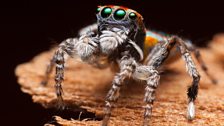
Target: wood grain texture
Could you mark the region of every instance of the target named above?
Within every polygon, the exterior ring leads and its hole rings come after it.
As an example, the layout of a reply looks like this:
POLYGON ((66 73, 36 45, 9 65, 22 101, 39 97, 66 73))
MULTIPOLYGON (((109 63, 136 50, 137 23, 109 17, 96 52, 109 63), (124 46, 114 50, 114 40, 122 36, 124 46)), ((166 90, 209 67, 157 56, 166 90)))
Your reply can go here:
MULTIPOLYGON (((187 100, 186 91, 191 82, 191 79, 185 71, 185 65, 182 59, 174 63, 167 66, 168 71, 161 76, 161 82, 156 92, 156 100, 154 103, 153 114, 150 123, 154 126, 171 126, 175 125, 182 126, 188 125, 197 126, 220 126, 224 125, 224 35, 220 34, 215 36, 209 47, 201 49, 202 57, 205 61, 209 69, 209 71, 214 77, 218 79, 218 84, 216 85, 212 84, 197 64, 197 67, 201 75, 200 87, 198 97, 196 101, 196 119, 189 123, 186 118, 187 100)), ((97 120, 91 119, 92 120, 84 119, 80 120, 70 119, 70 120, 55 116, 56 123, 67 126, 73 125, 76 126, 97 126, 102 122, 100 120, 103 115, 104 99, 108 90, 111 86, 111 82, 114 74, 110 69, 99 70, 88 65, 72 59, 67 60, 65 72, 65 80, 63 84, 65 104, 71 109, 79 112, 80 110, 84 114, 87 112, 95 114, 97 120)), ((54 89, 54 71, 51 75, 49 83, 46 87, 39 85, 43 77, 46 66, 54 51, 53 49, 42 53, 33 58, 31 61, 20 65, 16 68, 16 75, 22 91, 31 95, 34 102, 41 104, 44 108, 54 108, 57 106, 56 101, 56 97, 54 89)), ((143 99, 144 95, 144 83, 138 83, 130 81, 126 81, 126 84, 122 87, 121 94, 115 109, 113 110, 111 119, 110 126, 141 126, 143 119, 143 110, 142 106, 144 105, 143 99)), ((45 124, 49 126, 53 124, 45 124)))

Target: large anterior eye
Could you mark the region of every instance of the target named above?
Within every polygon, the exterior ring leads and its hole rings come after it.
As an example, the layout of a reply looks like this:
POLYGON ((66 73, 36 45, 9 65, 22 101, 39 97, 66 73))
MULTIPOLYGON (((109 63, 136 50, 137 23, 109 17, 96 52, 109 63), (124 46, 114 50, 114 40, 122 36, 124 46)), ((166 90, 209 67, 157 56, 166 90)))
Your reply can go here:
POLYGON ((120 20, 124 18, 126 14, 125 10, 121 9, 117 9, 119 10, 116 10, 114 14, 114 18, 117 20, 120 20))
POLYGON ((101 12, 101 16, 104 18, 109 17, 112 12, 112 9, 109 7, 105 7, 101 12))
POLYGON ((133 12, 132 11, 129 15, 129 18, 133 20, 136 19, 137 15, 133 12))

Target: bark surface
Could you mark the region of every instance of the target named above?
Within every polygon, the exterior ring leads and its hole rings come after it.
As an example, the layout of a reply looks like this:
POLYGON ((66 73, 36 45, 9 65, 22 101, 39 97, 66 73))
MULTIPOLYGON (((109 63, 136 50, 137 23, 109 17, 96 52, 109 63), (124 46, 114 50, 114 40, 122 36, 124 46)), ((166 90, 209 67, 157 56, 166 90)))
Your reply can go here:
MULTIPOLYGON (((220 126, 224 125, 224 34, 220 34, 215 36, 210 44, 207 48, 200 49, 202 56, 206 63, 209 69, 209 71, 218 81, 217 85, 212 84, 200 67, 198 63, 196 63, 201 77, 199 92, 196 102, 196 119, 189 123, 186 118, 187 108, 187 88, 191 83, 191 79, 186 72, 184 60, 180 59, 167 67, 165 73, 161 75, 160 85, 156 91, 156 101, 154 102, 153 113, 150 123, 154 126, 171 126, 175 125, 182 126, 188 125, 197 126, 220 126)), ((81 62, 73 59, 69 59, 66 63, 65 75, 65 79, 62 86, 64 91, 63 95, 67 108, 64 110, 74 112, 74 117, 71 113, 71 119, 63 119, 63 117, 55 116, 54 120, 54 124, 82 126, 98 126, 101 122, 103 115, 104 101, 106 94, 111 86, 111 82, 113 78, 114 74, 110 69, 99 70, 81 62)), ((46 87, 39 84, 43 78, 46 66, 55 50, 54 49, 42 53, 33 58, 31 61, 20 65, 16 68, 16 74, 22 91, 31 95, 34 102, 40 104, 47 109, 48 108, 57 108, 56 97, 54 86, 54 73, 53 71, 50 77, 49 83, 46 87)), ((112 116, 110 122, 110 126, 138 126, 142 125, 143 118, 144 92, 145 83, 134 83, 131 81, 127 81, 122 88, 120 97, 115 108, 112 112, 112 116)), ((52 124, 45 124, 48 125, 54 125, 52 124)))

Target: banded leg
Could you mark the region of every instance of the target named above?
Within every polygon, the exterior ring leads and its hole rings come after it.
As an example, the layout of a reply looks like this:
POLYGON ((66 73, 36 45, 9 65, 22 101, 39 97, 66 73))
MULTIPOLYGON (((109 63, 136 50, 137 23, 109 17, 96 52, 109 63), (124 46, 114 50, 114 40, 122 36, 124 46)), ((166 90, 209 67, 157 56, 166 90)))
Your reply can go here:
POLYGON ((146 103, 144 115, 144 119, 143 126, 147 126, 149 125, 149 121, 152 114, 152 111, 153 103, 155 99, 155 91, 159 83, 160 76, 159 75, 158 71, 153 69, 150 69, 151 76, 147 79, 147 85, 145 89, 145 95, 144 100, 146 103))
POLYGON ((54 56, 50 61, 50 62, 47 66, 45 73, 44 78, 41 82, 42 85, 45 86, 48 84, 49 76, 52 71, 55 64, 55 62, 56 58, 54 56))
MULTIPOLYGON (((60 49, 65 51, 68 55, 72 57, 74 54, 74 44, 75 44, 77 40, 73 38, 68 38, 70 39, 67 39, 60 44, 59 47, 60 49)), ((47 69, 46 69, 44 78, 41 83, 42 85, 46 86, 48 82, 50 73, 52 72, 53 68, 55 65, 56 59, 57 61, 57 57, 56 52, 50 61, 51 62, 47 65, 47 69)))
POLYGON ((192 78, 193 80, 191 85, 188 89, 187 95, 188 95, 189 100, 187 116, 188 120, 190 120, 194 119, 195 115, 195 109, 194 102, 197 96, 198 92, 198 87, 200 79, 200 76, 193 61, 191 56, 186 46, 184 41, 180 38, 176 36, 174 36, 169 39, 170 42, 177 42, 179 45, 182 56, 186 63, 186 67, 189 74, 192 78))
MULTIPOLYGON (((62 93, 63 93, 61 85, 64 79, 64 68, 65 58, 65 54, 68 54, 70 57, 79 56, 82 60, 89 61, 95 58, 92 58, 97 56, 95 55, 94 55, 99 49, 97 43, 96 44, 97 39, 94 37, 89 37, 88 35, 84 35, 80 37, 79 40, 75 39, 68 39, 62 42, 59 46, 53 57, 53 61, 55 62, 56 66, 55 85, 56 93, 59 105, 59 107, 62 107, 63 109, 63 102, 62 93)), ((47 70, 52 70, 53 65, 54 63, 51 63, 50 66, 48 66, 47 70)), ((49 72, 45 72, 48 73, 49 75, 49 72)), ((48 74, 47 76, 49 76, 48 74)))
MULTIPOLYGON (((77 44, 78 40, 75 38, 69 38, 62 42, 59 46, 60 49, 61 47, 61 50, 65 51, 68 55, 72 57, 74 56, 77 49, 74 48, 77 48, 81 50, 80 53, 85 53, 83 54, 78 54, 81 55, 83 57, 84 57, 83 55, 87 55, 88 53, 89 55, 88 50, 93 50, 86 47, 91 47, 84 44, 86 44, 87 43, 93 46, 97 46, 94 42, 89 39, 95 39, 95 37, 91 37, 97 32, 97 24, 95 23, 93 24, 88 26, 84 28, 79 31, 79 36, 82 36, 79 39, 79 44, 77 44), (87 50, 84 50, 85 49, 87 50)), ((50 61, 51 62, 47 65, 47 69, 46 69, 44 78, 41 83, 43 86, 47 85, 49 77, 49 75, 52 71, 54 66, 57 59, 56 55, 54 55, 50 61)), ((88 56, 84 56, 86 57, 88 56)))
POLYGON ((136 63, 134 59, 132 58, 123 57, 121 60, 120 65, 120 71, 114 78, 113 83, 112 81, 112 86, 108 93, 106 97, 104 115, 105 113, 104 118, 102 124, 102 126, 107 126, 111 115, 112 107, 113 103, 114 103, 118 100, 119 94, 120 89, 124 80, 132 75, 132 71, 133 73, 135 66, 136 68, 136 63))
POLYGON ((190 55, 189 52, 185 52, 183 55, 183 57, 186 63, 186 65, 188 72, 193 79, 192 85, 188 88, 188 90, 187 94, 189 99, 188 110, 187 116, 188 120, 190 120, 194 119, 195 115, 195 111, 194 102, 197 96, 198 92, 198 85, 200 80, 200 76, 198 72, 190 55))
POLYGON ((64 79, 64 62, 65 64, 64 54, 63 50, 59 49, 55 52, 56 62, 55 60, 56 64, 56 68, 55 83, 55 88, 58 101, 59 107, 60 108, 64 109, 62 108, 64 108, 62 94, 63 92, 62 87, 61 85, 64 79))
POLYGON ((146 66, 142 65, 143 66, 138 66, 135 70, 133 74, 133 78, 135 78, 141 80, 145 80, 147 83, 145 90, 145 95, 144 100, 146 103, 145 107, 144 116, 143 126, 147 126, 149 125, 149 121, 152 114, 152 111, 153 103, 155 99, 155 91, 159 83, 160 78, 159 73, 154 67, 150 66, 146 66))
POLYGON ((45 80, 41 81, 46 84, 48 84, 47 83, 49 76, 50 72, 51 72, 54 65, 55 63, 56 65, 55 84, 55 88, 58 101, 59 108, 64 108, 62 94, 63 92, 62 87, 61 85, 64 79, 64 68, 65 58, 65 54, 68 54, 72 58, 75 53, 75 45, 77 41, 77 39, 70 38, 64 41, 60 44, 58 49, 56 51, 50 63, 47 68, 45 80))
POLYGON ((217 80, 211 75, 209 74, 208 69, 206 65, 201 56, 200 52, 190 41, 186 41, 186 45, 189 51, 192 51, 195 57, 199 64, 200 64, 201 68, 209 78, 213 84, 217 84, 217 80))
POLYGON ((161 48, 152 58, 148 63, 149 66, 154 66, 152 67, 158 68, 168 56, 170 51, 174 46, 176 44, 178 44, 178 46, 180 49, 181 54, 186 63, 186 68, 189 74, 192 78, 193 79, 192 84, 188 89, 188 93, 187 93, 189 100, 188 108, 188 112, 187 116, 189 120, 191 120, 195 117, 195 113, 194 102, 197 96, 198 92, 198 86, 200 78, 200 76, 197 70, 190 54, 183 40, 177 36, 173 36, 169 38, 167 42, 166 40, 162 46, 161 44, 161 48))

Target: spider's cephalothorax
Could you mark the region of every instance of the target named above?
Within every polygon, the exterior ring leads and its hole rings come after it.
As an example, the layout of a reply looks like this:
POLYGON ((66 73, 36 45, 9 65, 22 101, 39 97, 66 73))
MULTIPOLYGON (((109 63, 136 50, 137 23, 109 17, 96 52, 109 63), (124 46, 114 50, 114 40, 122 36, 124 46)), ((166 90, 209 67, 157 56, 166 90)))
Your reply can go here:
POLYGON ((177 59, 176 54, 180 54, 186 63, 187 70, 193 81, 187 92, 189 100, 188 111, 187 116, 190 121, 195 117, 195 111, 194 102, 197 96, 200 76, 191 57, 190 52, 193 52, 194 55, 204 71, 213 82, 216 81, 208 74, 207 69, 202 59, 201 59, 199 51, 193 46, 189 40, 184 40, 177 36, 159 34, 145 29, 142 16, 135 11, 124 7, 110 5, 108 6, 99 6, 97 9, 97 23, 88 26, 80 30, 78 38, 71 38, 67 39, 60 44, 47 68, 45 77, 42 84, 46 84, 53 67, 56 63, 55 87, 58 100, 60 105, 63 105, 62 90, 61 84, 62 84, 64 77, 64 71, 65 55, 68 55, 73 58, 80 57, 83 61, 99 68, 103 68, 106 66, 118 66, 119 68, 112 82, 112 86, 106 97, 105 106, 105 114, 102 125, 105 126, 107 125, 110 117, 113 104, 116 102, 119 96, 119 92, 124 80, 131 77, 136 79, 146 81, 145 95, 144 99, 145 103, 144 120, 143 125, 145 126, 149 125, 149 120, 152 113, 152 108, 155 97, 155 91, 159 83, 160 76, 158 70, 163 63, 169 61, 169 59, 177 59))
POLYGON ((145 31, 146 31, 143 23, 143 19, 141 15, 135 11, 124 7, 119 6, 115 6, 109 5, 111 6, 100 6, 98 7, 96 17, 97 15, 98 34, 100 37, 99 43, 101 50, 103 54, 121 56, 121 52, 128 51, 132 56, 138 60, 142 60, 143 58, 143 52, 142 52, 145 36, 145 31), (131 50, 135 50, 136 51, 131 51, 131 50))

